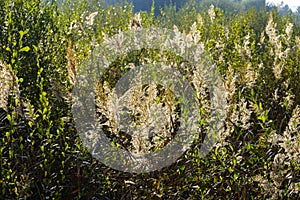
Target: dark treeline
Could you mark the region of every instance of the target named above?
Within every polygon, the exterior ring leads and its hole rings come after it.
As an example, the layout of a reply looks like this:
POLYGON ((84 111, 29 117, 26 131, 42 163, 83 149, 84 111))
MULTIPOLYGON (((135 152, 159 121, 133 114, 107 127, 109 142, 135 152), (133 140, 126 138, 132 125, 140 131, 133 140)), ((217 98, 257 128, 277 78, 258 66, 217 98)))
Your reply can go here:
MULTIPOLYGON (((160 14, 160 10, 167 6, 175 6, 177 10, 181 8, 187 4, 187 3, 191 4, 196 3, 195 5, 200 8, 206 9, 211 5, 213 4, 214 6, 218 7, 227 12, 238 11, 246 10, 250 8, 250 7, 254 7, 258 10, 265 6, 265 0, 246 0, 248 1, 236 0, 221 1, 211 0, 128 0, 127 3, 132 3, 134 7, 134 12, 143 11, 150 11, 151 9, 152 3, 154 3, 155 7, 155 14, 156 16, 160 14)), ((119 0, 105 0, 106 3, 110 5, 117 3, 123 2, 125 1, 119 0)))

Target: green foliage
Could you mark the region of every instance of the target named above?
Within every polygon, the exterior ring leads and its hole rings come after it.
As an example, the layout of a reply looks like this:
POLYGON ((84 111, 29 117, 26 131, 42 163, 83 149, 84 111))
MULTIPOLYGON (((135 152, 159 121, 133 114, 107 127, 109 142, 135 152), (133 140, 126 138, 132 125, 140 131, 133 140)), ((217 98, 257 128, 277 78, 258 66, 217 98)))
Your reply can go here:
MULTIPOLYGON (((282 16, 275 11, 257 10, 253 9, 237 14, 228 14, 216 7, 198 9, 194 1, 177 11, 175 7, 167 7, 158 18, 154 17, 154 6, 149 14, 145 12, 140 15, 143 27, 158 26, 172 29, 175 24, 182 32, 189 32, 194 22, 200 38, 199 44, 203 44, 221 73, 227 90, 227 119, 219 141, 206 157, 200 159, 201 138, 175 163, 159 171, 139 174, 131 174, 117 171, 105 166, 92 157, 83 146, 75 127, 71 111, 71 96, 72 82, 69 77, 76 74, 76 68, 104 38, 129 29, 130 20, 134 17, 132 5, 113 6, 105 7, 100 0, 94 4, 88 1, 65 1, 59 6, 54 2, 44 5, 41 0, 9 0, 0 2, 0 61, 4 63, 12 78, 6 109, 0 107, 0 199, 205 199, 263 199, 270 198, 295 199, 299 198, 300 185, 299 181, 300 173, 299 153, 300 101, 300 29, 291 16, 282 16)), ((161 55, 157 50, 139 50, 117 58, 103 78, 112 85, 116 83, 129 63, 141 64, 148 59, 158 61, 161 55)), ((199 124, 201 131, 206 132, 209 119, 209 112, 203 103, 201 110, 202 120, 199 124)), ((169 61, 179 65, 183 63, 181 58, 169 52, 163 52, 169 61)), ((231 5, 242 5, 237 2, 231 5)))

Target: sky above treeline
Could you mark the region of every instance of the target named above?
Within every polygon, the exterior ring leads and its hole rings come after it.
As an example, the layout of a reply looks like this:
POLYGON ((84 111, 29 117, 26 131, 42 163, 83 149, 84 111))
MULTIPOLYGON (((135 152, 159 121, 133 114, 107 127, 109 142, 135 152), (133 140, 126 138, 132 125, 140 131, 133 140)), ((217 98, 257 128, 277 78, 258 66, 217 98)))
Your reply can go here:
POLYGON ((282 1, 284 4, 285 5, 287 4, 290 8, 293 11, 297 11, 295 10, 299 7, 297 6, 300 6, 300 0, 266 0, 266 3, 273 3, 275 5, 280 5, 282 1))

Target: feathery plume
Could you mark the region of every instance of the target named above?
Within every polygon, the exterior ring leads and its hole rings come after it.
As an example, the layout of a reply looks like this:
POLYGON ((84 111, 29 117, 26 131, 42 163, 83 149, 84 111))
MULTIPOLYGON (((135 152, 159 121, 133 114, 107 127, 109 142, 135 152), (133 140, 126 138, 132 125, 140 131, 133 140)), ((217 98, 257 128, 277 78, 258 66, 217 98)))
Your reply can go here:
POLYGON ((74 51, 72 47, 72 42, 73 41, 69 40, 67 54, 67 59, 68 63, 67 64, 68 74, 69 80, 72 85, 76 84, 75 83, 77 72, 77 63, 75 58, 74 51))
POLYGON ((216 15, 214 8, 215 9, 214 5, 211 5, 208 11, 208 14, 210 18, 210 19, 212 23, 215 19, 216 15))
POLYGON ((140 14, 141 13, 138 13, 134 15, 133 19, 130 20, 129 27, 130 30, 142 28, 142 20, 140 14))
POLYGON ((18 94, 19 92, 18 77, 9 69, 8 65, 0 60, 0 102, 0 108, 3 108, 6 112, 7 110, 7 106, 9 94, 14 93, 14 94, 18 94))
POLYGON ((97 17, 98 12, 94 12, 90 14, 90 15, 86 17, 86 23, 88 26, 92 26, 94 22, 96 15, 97 17))

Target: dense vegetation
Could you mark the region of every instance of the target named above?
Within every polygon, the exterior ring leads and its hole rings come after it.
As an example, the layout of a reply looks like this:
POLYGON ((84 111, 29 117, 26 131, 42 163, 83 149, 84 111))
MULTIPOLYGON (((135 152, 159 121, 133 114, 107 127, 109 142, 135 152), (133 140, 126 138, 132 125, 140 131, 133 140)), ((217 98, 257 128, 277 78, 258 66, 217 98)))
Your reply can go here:
MULTIPOLYGON (((60 6, 50 3, 44 6, 41 0, 9 0, 0 2, 0 183, 0 199, 7 199, 252 199, 298 199, 300 189, 300 28, 291 15, 282 16, 275 10, 256 9, 228 14, 216 7, 203 8, 187 4, 177 11, 173 6, 166 8, 156 19, 154 7, 149 13, 144 12, 139 15, 133 14, 131 5, 113 6, 103 7, 100 1, 67 1, 60 6), (139 20, 143 28, 152 26, 163 27, 193 35, 210 55, 221 75, 226 89, 227 116, 218 141, 208 155, 202 158, 198 156, 202 141, 195 141, 192 147, 175 163, 158 171, 138 174, 127 173, 109 168, 93 158, 83 145, 75 126, 72 114, 72 89, 76 81, 76 74, 93 49, 121 31, 132 29, 131 19, 139 20)), ((183 62, 182 58, 167 52, 151 50, 139 51, 117 58, 99 84, 99 95, 106 99, 111 91, 113 84, 124 73, 126 64, 138 65, 147 61, 153 62, 165 57, 179 67, 183 62)), ((202 121, 198 124, 203 135, 207 129, 210 115, 209 91, 199 71, 191 71, 184 74, 199 94, 198 98, 202 121)), ((112 136, 112 141, 126 146, 130 144, 122 144, 121 136, 112 136)), ((100 98, 97 106, 105 110, 104 100, 100 98)), ((113 130, 109 127, 107 133, 113 130)))

